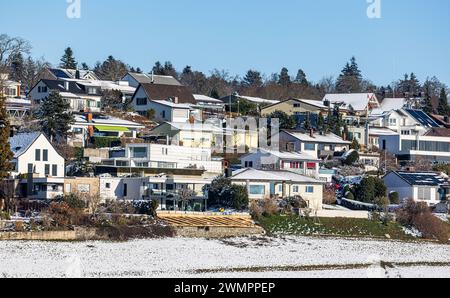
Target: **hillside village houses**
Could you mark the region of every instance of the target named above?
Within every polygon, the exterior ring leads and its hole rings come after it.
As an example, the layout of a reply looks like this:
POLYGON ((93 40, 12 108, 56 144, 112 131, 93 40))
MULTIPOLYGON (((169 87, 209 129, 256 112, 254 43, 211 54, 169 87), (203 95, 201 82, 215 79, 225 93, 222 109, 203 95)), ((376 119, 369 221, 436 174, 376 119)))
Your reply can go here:
MULTIPOLYGON (((50 199, 62 194, 75 193, 89 197, 97 196, 103 200, 158 200, 160 210, 178 210, 182 208, 180 193, 188 189, 194 192, 191 210, 204 211, 208 209, 208 198, 205 189, 218 177, 226 173, 234 184, 246 186, 250 200, 276 199, 301 196, 313 210, 321 210, 325 185, 333 182, 337 169, 325 169, 324 162, 331 160, 343 160, 351 153, 352 140, 357 140, 364 150, 359 151, 359 161, 365 172, 376 172, 380 166, 380 155, 376 150, 385 150, 403 161, 413 160, 418 156, 428 156, 432 162, 450 162, 450 135, 442 123, 422 112, 409 108, 406 99, 379 99, 372 93, 350 94, 328 94, 321 100, 300 99, 272 100, 235 94, 218 99, 193 93, 173 77, 129 72, 119 81, 102 81, 91 71, 47 68, 41 75, 38 83, 30 90, 26 99, 20 97, 20 85, 12 84, 6 93, 12 98, 25 100, 37 107, 55 90, 70 102, 74 120, 66 143, 70 146, 84 149, 84 158, 93 163, 94 171, 90 177, 67 177, 64 159, 43 134, 16 134, 9 140, 15 156, 14 163, 16 168, 11 174, 15 180, 17 197, 37 200, 50 199), (247 117, 242 118, 243 127, 230 127, 226 114, 226 106, 238 104, 244 100, 256 104, 263 118, 278 110, 296 118, 297 123, 301 123, 308 117, 313 129, 280 130, 279 135, 279 148, 265 149, 259 148, 261 128, 256 130, 248 127, 247 117), (155 123, 149 126, 106 113, 100 102, 104 91, 121 91, 123 100, 130 103, 131 110, 124 113, 130 116, 138 115, 155 123), (348 126, 348 138, 314 129, 320 113, 324 117, 337 106, 348 126), (228 154, 236 154, 239 164, 231 164, 218 148, 225 149, 228 154), (96 139, 104 139, 110 142, 101 142, 103 148, 97 147, 96 139), (246 152, 235 152, 239 148, 244 148, 246 152)), ((429 191, 420 189, 423 195, 415 196, 414 184, 403 185, 390 174, 384 177, 389 190, 421 200, 429 191), (403 192, 404 187, 414 189, 409 193, 403 192)), ((441 189, 430 190, 430 203, 434 204, 444 197, 441 189)))

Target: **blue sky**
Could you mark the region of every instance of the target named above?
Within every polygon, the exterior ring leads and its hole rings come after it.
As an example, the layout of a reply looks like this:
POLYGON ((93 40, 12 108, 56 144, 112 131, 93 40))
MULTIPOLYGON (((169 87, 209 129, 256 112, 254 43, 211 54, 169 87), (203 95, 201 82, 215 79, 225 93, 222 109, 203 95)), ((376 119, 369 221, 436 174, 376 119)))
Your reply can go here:
POLYGON ((382 0, 382 19, 368 19, 366 12, 368 5, 366 0, 166 0, 81 0, 81 19, 70 19, 66 17, 67 0, 0 0, 0 11, 11 12, 0 17, 0 32, 29 39, 33 46, 33 57, 43 57, 52 63, 57 64, 64 48, 70 46, 74 49, 77 60, 91 65, 111 54, 133 66, 138 66, 148 71, 156 60, 164 61, 169 60, 180 70, 187 64, 206 73, 215 68, 228 70, 232 74, 242 75, 249 69, 257 69, 268 75, 286 66, 293 76, 299 68, 304 69, 310 79, 316 81, 325 76, 337 76, 341 68, 352 55, 356 56, 365 77, 370 78, 375 84, 387 84, 400 77, 406 72, 416 72, 421 80, 434 75, 450 86, 450 0, 382 0))

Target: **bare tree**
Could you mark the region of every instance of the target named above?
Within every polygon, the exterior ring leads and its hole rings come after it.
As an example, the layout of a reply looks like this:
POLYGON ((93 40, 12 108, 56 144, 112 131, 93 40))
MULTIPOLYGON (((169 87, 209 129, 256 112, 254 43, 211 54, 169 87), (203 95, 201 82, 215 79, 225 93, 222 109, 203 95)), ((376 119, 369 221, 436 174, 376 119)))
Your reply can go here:
POLYGON ((182 203, 182 210, 185 211, 187 206, 193 199, 196 195, 196 194, 193 190, 187 189, 180 189, 178 193, 180 203, 181 201, 182 203))
POLYGON ((24 53, 28 54, 31 49, 29 42, 21 38, 17 37, 11 37, 5 34, 0 34, 0 73, 9 73, 8 68, 12 61, 13 57, 20 53, 24 53))

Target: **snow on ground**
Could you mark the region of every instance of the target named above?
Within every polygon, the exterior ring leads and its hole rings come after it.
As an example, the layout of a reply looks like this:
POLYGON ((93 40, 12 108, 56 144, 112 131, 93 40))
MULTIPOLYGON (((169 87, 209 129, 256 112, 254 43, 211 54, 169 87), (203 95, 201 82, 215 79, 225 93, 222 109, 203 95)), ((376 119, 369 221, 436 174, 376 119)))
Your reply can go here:
POLYGON ((258 238, 240 238, 217 240, 173 238, 150 240, 137 240, 123 243, 101 242, 79 242, 75 243, 53 242, 0 242, 0 277, 257 277, 418 277, 450 277, 450 246, 427 243, 407 243, 391 241, 357 240, 348 239, 295 237, 275 238, 262 237, 258 238), (395 263, 381 266, 380 262, 395 263))

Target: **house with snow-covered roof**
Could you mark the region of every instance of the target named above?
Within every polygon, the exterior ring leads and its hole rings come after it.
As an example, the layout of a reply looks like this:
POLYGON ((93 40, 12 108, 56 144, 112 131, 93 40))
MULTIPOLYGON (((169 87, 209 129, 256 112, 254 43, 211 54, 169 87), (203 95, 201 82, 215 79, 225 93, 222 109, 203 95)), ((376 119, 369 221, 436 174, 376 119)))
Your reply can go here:
POLYGON ((328 107, 332 108, 336 105, 340 106, 340 111, 345 114, 354 114, 357 116, 368 116, 372 110, 380 108, 380 102, 377 97, 374 93, 347 93, 343 94, 326 94, 323 99, 323 104, 328 107))
POLYGON ((241 170, 235 171, 230 178, 233 184, 245 186, 247 188, 250 200, 263 200, 267 198, 282 198, 301 197, 308 205, 308 207, 316 211, 322 210, 323 202, 323 196, 324 182, 313 178, 286 171, 279 171, 259 170, 251 168, 247 168, 241 170))
POLYGON ((45 135, 39 132, 18 134, 9 139, 10 146, 14 156, 12 163, 14 168, 11 173, 12 177, 18 180, 18 187, 17 192, 20 197, 32 199, 51 199, 59 195, 63 194, 63 189, 65 173, 65 160, 53 146, 45 135))

